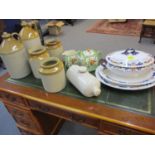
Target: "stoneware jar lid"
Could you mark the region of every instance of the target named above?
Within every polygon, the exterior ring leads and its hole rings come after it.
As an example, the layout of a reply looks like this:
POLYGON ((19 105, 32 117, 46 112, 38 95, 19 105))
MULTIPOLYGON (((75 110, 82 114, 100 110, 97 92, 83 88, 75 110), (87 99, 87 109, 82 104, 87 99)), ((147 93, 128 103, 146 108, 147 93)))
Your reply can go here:
POLYGON ((106 57, 106 61, 110 64, 114 66, 121 67, 130 68, 134 68, 145 67, 153 64, 154 63, 154 59, 153 56, 148 53, 142 51, 136 50, 132 48, 127 48, 129 49, 117 51, 109 54, 106 57))
POLYGON ((42 61, 39 69, 40 74, 49 75, 55 74, 62 70, 64 67, 63 62, 59 59, 56 57, 52 57, 48 58, 42 61))
POLYGON ((46 25, 49 27, 57 26, 58 27, 62 27, 64 24, 64 22, 60 21, 51 21, 46 25))
POLYGON ((24 21, 22 21, 21 24, 21 26, 28 26, 30 24, 28 22, 24 21))
POLYGON ((19 33, 12 33, 12 34, 5 32, 3 32, 2 36, 3 40, 0 46, 0 54, 2 55, 11 54, 18 51, 22 50, 24 48, 23 43, 22 43, 20 38, 18 34, 19 33))
POLYGON ((4 39, 12 37, 11 36, 11 34, 6 32, 3 32, 2 37, 4 39))

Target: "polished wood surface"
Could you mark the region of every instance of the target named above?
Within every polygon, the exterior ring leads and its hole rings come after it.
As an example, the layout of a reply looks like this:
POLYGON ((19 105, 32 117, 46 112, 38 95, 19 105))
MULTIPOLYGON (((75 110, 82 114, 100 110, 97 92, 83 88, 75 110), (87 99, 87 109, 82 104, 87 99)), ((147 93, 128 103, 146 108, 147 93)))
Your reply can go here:
POLYGON ((144 22, 143 22, 141 31, 140 36, 139 42, 140 44, 143 37, 146 38, 152 38, 155 44, 155 21, 153 20, 144 20, 144 22))
MULTIPOLYGON (((87 126, 96 128, 101 134, 155 134, 155 117, 145 115, 124 110, 117 108, 90 102, 54 93, 48 93, 44 91, 37 89, 23 86, 15 85, 4 80, 10 76, 6 74, 0 78, 0 97, 3 101, 6 106, 10 104, 15 105, 18 109, 22 109, 27 110, 33 115, 33 120, 35 117, 37 124, 38 128, 36 132, 43 134, 45 134, 49 127, 43 130, 43 126, 46 126, 40 118, 44 118, 43 114, 35 114, 34 111, 43 113, 54 116, 52 117, 58 121, 54 121, 59 123, 58 118, 63 120, 63 119, 77 122, 81 124, 87 125, 87 126)), ((54 123, 53 128, 58 123, 54 123)))

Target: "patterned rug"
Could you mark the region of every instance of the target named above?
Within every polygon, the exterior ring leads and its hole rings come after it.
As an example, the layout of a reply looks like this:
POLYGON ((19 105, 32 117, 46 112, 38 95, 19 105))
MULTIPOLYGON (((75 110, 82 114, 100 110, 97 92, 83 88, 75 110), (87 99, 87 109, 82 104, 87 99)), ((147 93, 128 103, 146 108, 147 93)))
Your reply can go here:
POLYGON ((111 23, 107 21, 109 20, 99 20, 89 28, 88 27, 87 32, 98 33, 103 34, 120 35, 135 36, 139 36, 141 31, 142 24, 142 20, 138 19, 128 19, 126 22, 122 23, 111 23))

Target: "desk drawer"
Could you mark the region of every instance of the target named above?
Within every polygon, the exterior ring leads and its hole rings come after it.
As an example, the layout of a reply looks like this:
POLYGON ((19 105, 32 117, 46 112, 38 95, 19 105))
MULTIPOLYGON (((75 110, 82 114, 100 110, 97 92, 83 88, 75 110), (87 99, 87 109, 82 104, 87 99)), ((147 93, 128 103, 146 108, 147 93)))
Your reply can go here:
POLYGON ((98 128, 99 124, 99 120, 89 117, 86 116, 73 113, 72 116, 72 120, 79 123, 84 124, 88 126, 98 128))
POLYGON ((25 119, 30 119, 31 117, 31 111, 19 109, 12 106, 8 105, 5 104, 5 106, 11 115, 15 116, 16 117, 21 117, 25 119))
POLYGON ((34 129, 32 130, 40 131, 40 127, 39 126, 33 118, 29 116, 26 118, 19 117, 13 116, 17 124, 18 124, 29 129, 34 129))
POLYGON ((0 92, 0 98, 3 98, 1 99, 10 103, 10 104, 18 106, 27 107, 28 105, 25 100, 21 97, 13 94, 11 94, 4 92, 0 92))
POLYGON ((19 129, 21 134, 24 135, 43 135, 43 133, 32 130, 27 129, 22 127, 18 125, 17 124, 18 129, 19 129))
POLYGON ((37 135, 37 134, 23 129, 21 128, 17 128, 19 129, 21 134, 24 135, 37 135))
POLYGON ((99 127, 99 120, 94 118, 89 117, 75 113, 60 109, 54 107, 41 103, 35 101, 29 100, 28 103, 29 103, 29 107, 31 107, 33 109, 38 110, 42 112, 48 113, 58 117, 61 118, 68 120, 74 121, 82 124, 86 124, 85 125, 97 128, 99 127))
POLYGON ((38 122, 34 116, 33 115, 31 111, 29 110, 24 110, 16 108, 12 106, 8 105, 5 104, 6 107, 15 120, 17 124, 26 128, 38 131, 42 131, 38 122))
POLYGON ((104 134, 120 135, 141 135, 145 134, 145 133, 132 129, 125 127, 119 125, 106 122, 102 121, 104 122, 101 122, 100 128, 100 132, 104 134))

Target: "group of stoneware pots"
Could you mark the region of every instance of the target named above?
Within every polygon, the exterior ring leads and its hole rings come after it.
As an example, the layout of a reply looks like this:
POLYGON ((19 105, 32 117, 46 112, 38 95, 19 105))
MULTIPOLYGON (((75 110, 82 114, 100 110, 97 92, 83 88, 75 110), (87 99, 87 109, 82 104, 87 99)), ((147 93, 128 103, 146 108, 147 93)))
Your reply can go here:
POLYGON ((40 37, 38 32, 33 24, 34 23, 29 23, 24 21, 21 23, 22 27, 22 28, 18 35, 18 33, 12 33, 12 34, 5 32, 2 35, 3 40, 0 46, 0 55, 12 79, 20 79, 25 77, 29 75, 32 71, 35 78, 40 79, 41 79, 44 87, 48 92, 57 92, 61 90, 65 87, 66 83, 64 68, 63 64, 61 60, 62 58, 61 56, 63 52, 63 48, 61 42, 58 40, 54 40, 45 42, 45 46, 44 47, 41 43, 40 37))
POLYGON ((77 52, 73 50, 67 51, 65 53, 62 44, 58 39, 52 40, 46 40, 43 47, 41 43, 39 34, 34 25, 34 23, 30 23, 23 21, 21 24, 23 29, 18 33, 12 33, 12 34, 5 32, 2 35, 3 40, 0 47, 0 55, 12 79, 19 79, 23 78, 27 76, 32 72, 36 79, 41 79, 43 86, 46 91, 54 93, 54 92, 58 92, 65 88, 66 84, 66 79, 64 65, 63 60, 68 68, 69 68, 67 72, 67 77, 70 82, 85 96, 89 97, 94 96, 98 96, 101 91, 100 86, 100 82, 93 75, 88 72, 88 66, 90 70, 95 70, 98 64, 99 59, 95 50, 87 50, 79 52, 77 58, 77 52), (83 67, 76 65, 80 55, 81 60, 82 60, 80 65, 84 65, 86 67, 83 67))
POLYGON ((106 56, 104 63, 97 68, 96 71, 96 77, 104 84, 114 88, 126 90, 137 90, 146 89, 154 86, 155 84, 155 76, 154 61, 154 57, 148 53, 142 51, 136 50, 132 48, 129 48, 125 50, 116 51, 111 53, 106 56))

